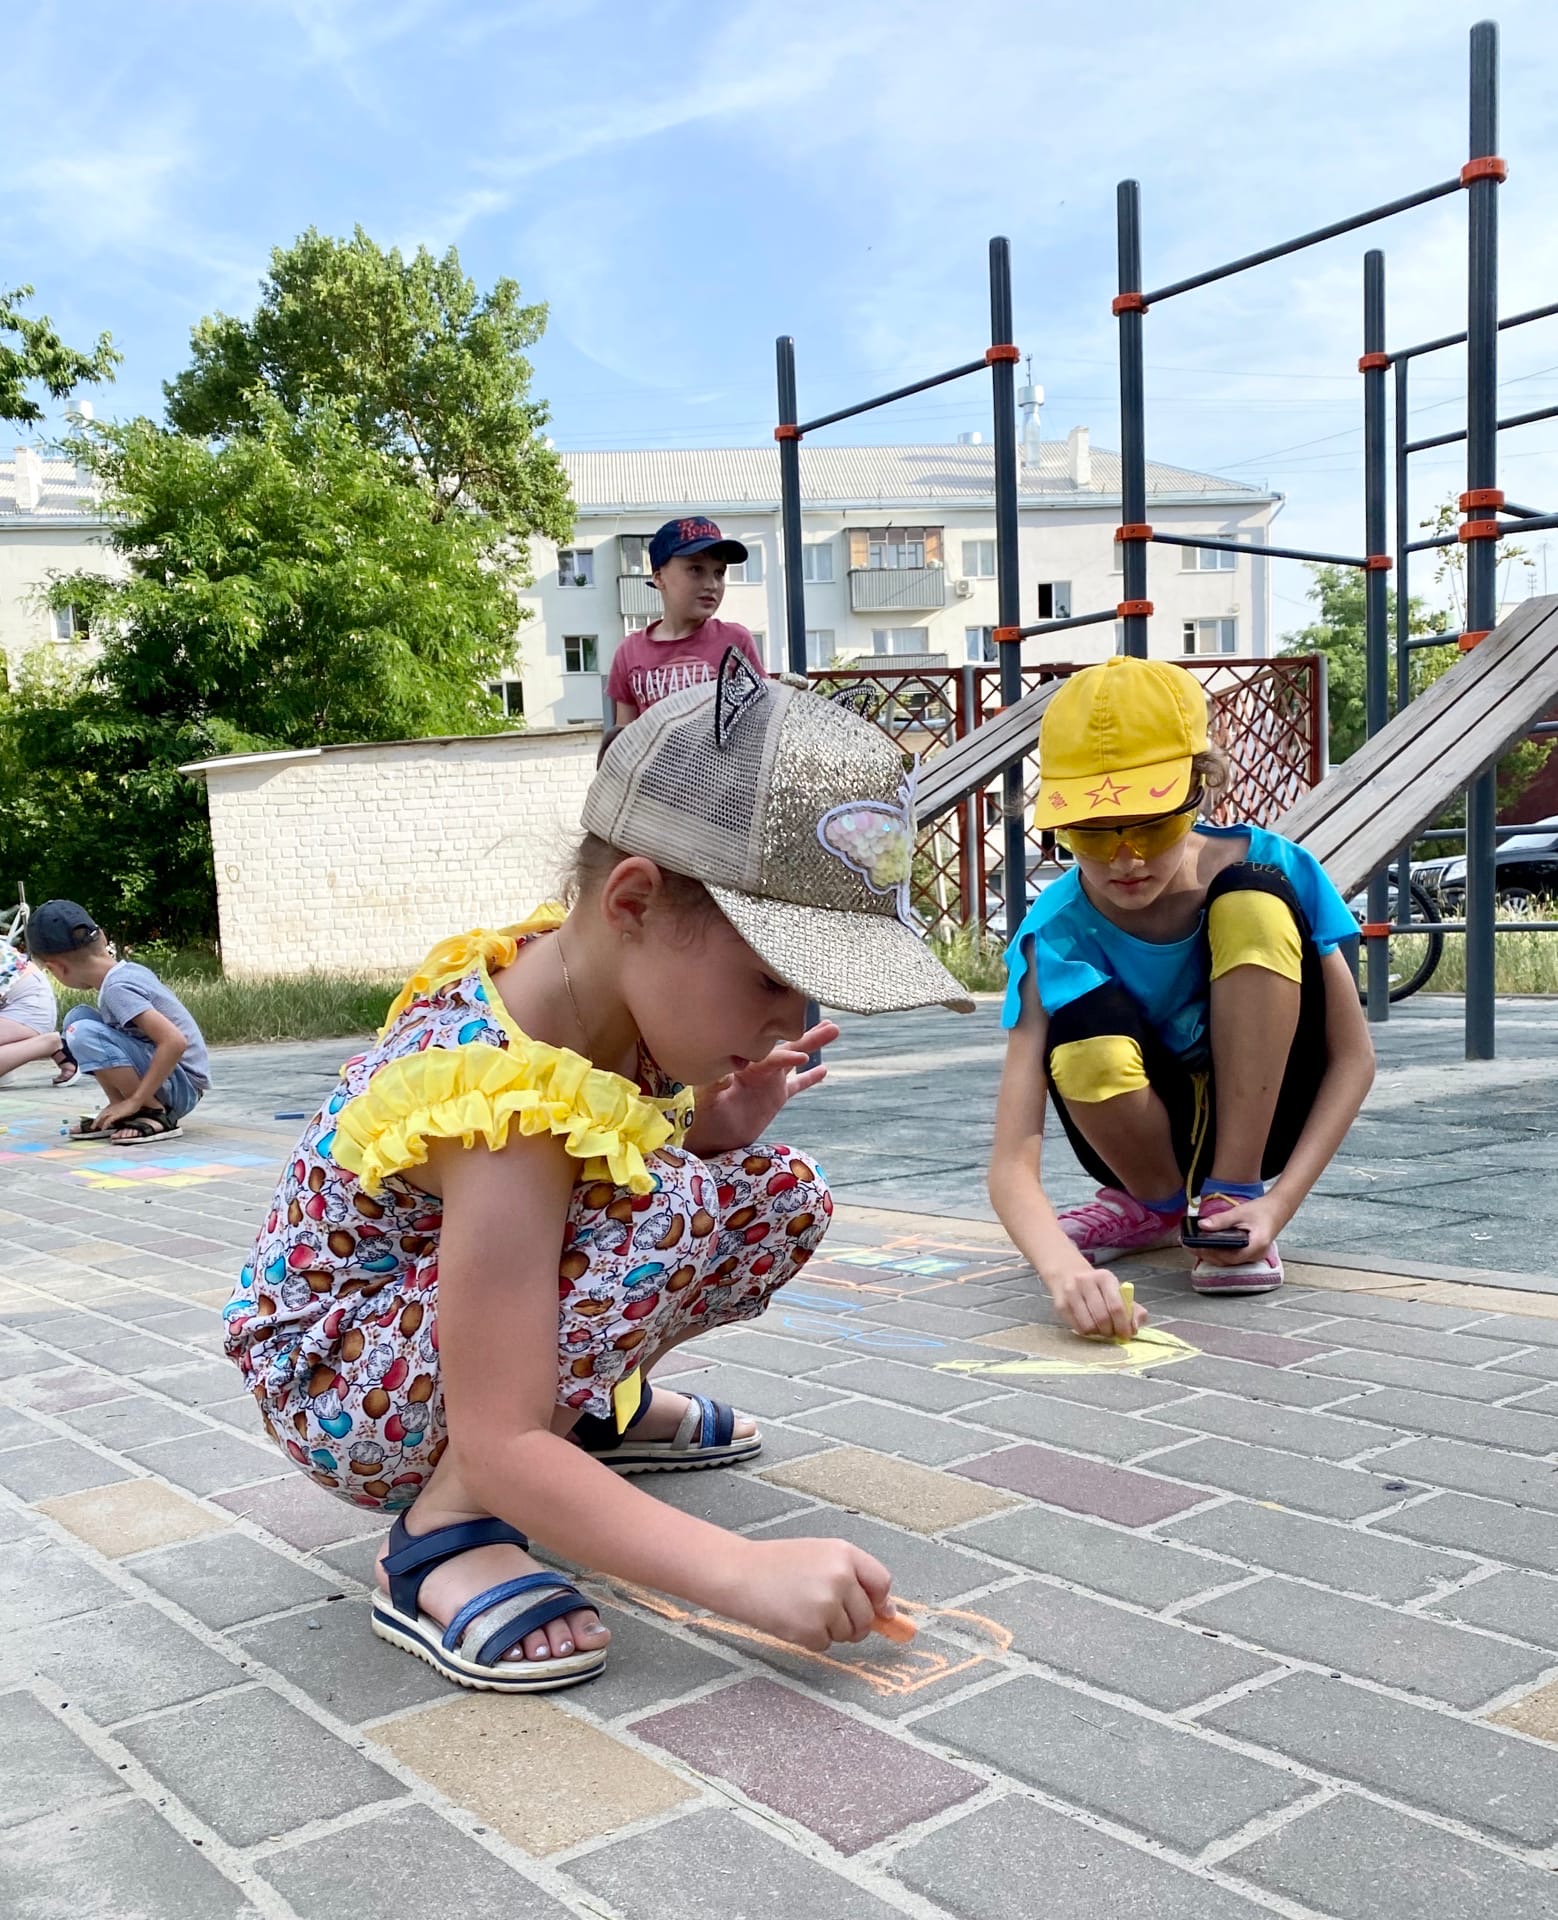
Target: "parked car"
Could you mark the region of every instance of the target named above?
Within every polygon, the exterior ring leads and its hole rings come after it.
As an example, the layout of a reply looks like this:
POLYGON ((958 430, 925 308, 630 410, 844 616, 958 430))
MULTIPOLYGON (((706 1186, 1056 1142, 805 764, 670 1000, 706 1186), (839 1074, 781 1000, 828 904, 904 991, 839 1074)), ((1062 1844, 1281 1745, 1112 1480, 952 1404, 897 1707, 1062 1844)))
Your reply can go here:
MULTIPOLYGON (((1551 817, 1532 824, 1529 831, 1499 841, 1494 872, 1497 905, 1516 915, 1531 915, 1532 904, 1536 899, 1558 898, 1558 817, 1551 817)), ((1446 915, 1453 917, 1464 912, 1466 892, 1466 861, 1463 855, 1446 862, 1438 886, 1439 901, 1446 915)))

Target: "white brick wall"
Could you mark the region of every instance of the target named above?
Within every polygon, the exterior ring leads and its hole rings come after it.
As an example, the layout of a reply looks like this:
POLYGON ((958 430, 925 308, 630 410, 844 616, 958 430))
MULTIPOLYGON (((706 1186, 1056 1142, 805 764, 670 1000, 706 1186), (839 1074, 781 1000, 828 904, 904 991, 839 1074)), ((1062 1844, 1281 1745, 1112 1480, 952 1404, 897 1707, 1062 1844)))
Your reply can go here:
POLYGON ((574 728, 234 758, 203 763, 213 838, 224 971, 236 976, 408 971, 439 938, 478 926, 499 927, 516 921, 557 890, 579 836, 578 819, 599 746, 600 729, 574 728))

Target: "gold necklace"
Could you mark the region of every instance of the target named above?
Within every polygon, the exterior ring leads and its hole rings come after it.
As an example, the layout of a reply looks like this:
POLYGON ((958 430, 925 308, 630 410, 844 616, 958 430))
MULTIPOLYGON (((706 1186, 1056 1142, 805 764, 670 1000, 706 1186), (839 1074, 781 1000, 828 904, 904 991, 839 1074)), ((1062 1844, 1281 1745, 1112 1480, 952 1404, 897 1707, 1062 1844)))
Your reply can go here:
POLYGON ((591 1042, 588 1029, 585 1024, 573 989, 569 970, 561 939, 561 928, 559 928, 554 937, 560 963, 563 981, 578 1031, 584 1041, 586 1056, 588 1056, 591 1042))

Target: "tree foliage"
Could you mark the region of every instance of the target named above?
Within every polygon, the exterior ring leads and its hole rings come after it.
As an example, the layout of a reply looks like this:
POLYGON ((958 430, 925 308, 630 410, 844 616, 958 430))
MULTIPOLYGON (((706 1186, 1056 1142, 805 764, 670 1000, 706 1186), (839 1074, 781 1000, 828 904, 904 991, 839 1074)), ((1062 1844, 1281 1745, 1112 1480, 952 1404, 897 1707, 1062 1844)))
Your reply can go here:
POLYGON ((320 399, 339 403, 364 443, 392 456, 428 491, 435 514, 467 501, 515 536, 538 531, 565 543, 573 525, 566 480, 558 457, 540 441, 549 410, 530 395, 532 370, 526 355, 545 330, 546 307, 522 304, 518 284, 505 277, 481 295, 452 248, 440 259, 421 247, 411 259, 376 245, 359 227, 348 241, 309 230, 291 248, 275 249, 252 320, 216 315, 194 329, 192 365, 165 387, 168 422, 177 431, 203 439, 255 431, 268 398, 295 418, 320 399))
POLYGON ((33 297, 33 287, 24 285, 10 289, 0 286, 0 421, 33 426, 44 418, 44 410, 29 390, 40 386, 54 400, 64 400, 77 386, 110 381, 122 357, 105 331, 90 352, 84 353, 65 345, 47 316, 26 314, 21 308, 33 297))

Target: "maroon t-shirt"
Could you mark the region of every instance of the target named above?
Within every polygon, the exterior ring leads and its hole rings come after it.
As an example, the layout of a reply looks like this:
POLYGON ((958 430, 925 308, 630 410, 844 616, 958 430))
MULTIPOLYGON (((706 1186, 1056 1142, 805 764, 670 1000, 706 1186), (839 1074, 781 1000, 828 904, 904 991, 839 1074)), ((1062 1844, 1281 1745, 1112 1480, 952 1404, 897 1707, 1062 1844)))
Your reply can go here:
POLYGON ((672 693, 713 680, 728 649, 738 647, 760 674, 767 673, 750 632, 743 625, 710 618, 688 635, 670 641, 657 638, 660 621, 626 636, 614 655, 607 682, 608 698, 633 704, 641 713, 672 693))

